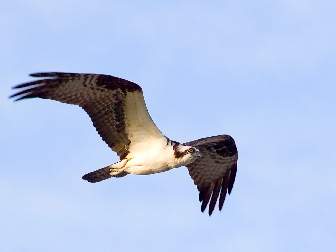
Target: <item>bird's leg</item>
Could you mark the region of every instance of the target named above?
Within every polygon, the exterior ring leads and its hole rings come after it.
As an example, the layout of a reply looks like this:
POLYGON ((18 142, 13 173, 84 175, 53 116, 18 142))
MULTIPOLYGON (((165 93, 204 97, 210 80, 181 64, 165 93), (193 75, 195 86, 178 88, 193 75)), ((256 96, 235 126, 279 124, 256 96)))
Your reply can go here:
POLYGON ((123 172, 124 172, 125 168, 125 166, 128 161, 127 159, 124 159, 116 163, 109 166, 110 172, 110 173, 112 176, 116 176, 123 172))

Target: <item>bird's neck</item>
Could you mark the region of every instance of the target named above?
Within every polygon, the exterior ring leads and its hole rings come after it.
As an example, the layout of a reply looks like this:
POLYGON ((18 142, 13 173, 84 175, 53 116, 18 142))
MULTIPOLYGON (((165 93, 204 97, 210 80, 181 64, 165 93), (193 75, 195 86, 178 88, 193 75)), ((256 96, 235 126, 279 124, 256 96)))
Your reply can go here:
POLYGON ((171 158, 171 162, 170 162, 169 166, 173 168, 177 167, 184 166, 190 163, 187 157, 186 156, 188 148, 188 147, 176 141, 170 140, 168 137, 167 139, 167 146, 169 150, 171 158))

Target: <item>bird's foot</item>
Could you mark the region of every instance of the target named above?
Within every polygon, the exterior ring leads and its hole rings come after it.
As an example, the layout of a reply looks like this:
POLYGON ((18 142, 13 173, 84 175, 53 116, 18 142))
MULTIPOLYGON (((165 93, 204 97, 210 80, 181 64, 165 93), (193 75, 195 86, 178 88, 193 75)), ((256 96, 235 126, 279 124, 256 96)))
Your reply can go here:
POLYGON ((125 159, 120 161, 119 162, 109 166, 109 172, 111 176, 116 177, 122 177, 128 174, 125 170, 126 170, 126 164, 128 160, 125 159))
POLYGON ((117 176, 123 173, 125 169, 123 166, 122 168, 116 167, 110 167, 110 175, 113 176, 117 176))

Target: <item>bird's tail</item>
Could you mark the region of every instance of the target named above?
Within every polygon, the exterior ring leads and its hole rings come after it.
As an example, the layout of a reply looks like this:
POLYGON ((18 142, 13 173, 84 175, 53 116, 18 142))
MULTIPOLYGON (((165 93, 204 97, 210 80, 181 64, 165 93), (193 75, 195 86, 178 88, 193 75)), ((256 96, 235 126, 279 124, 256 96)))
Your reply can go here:
POLYGON ((112 165, 105 167, 89 173, 84 175, 82 178, 82 179, 86 180, 91 183, 95 183, 113 177, 122 177, 127 175, 128 173, 122 169, 113 167, 113 165, 112 165))

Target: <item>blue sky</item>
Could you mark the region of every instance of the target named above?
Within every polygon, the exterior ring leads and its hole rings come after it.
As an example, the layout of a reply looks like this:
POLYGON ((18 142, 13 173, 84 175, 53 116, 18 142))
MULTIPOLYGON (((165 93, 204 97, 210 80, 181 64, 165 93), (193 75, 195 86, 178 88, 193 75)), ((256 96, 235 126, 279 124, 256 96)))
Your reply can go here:
POLYGON ((322 0, 234 1, 74 1, 13 0, 1 3, 0 16, 1 39, 0 132, 1 167, 0 186, 0 250, 5 251, 195 251, 335 251, 336 218, 335 147, 336 136, 335 65, 336 52, 335 2, 322 0), (164 174, 149 176, 133 176, 92 185, 80 179, 83 174, 114 162, 118 159, 99 138, 85 113, 76 107, 38 99, 14 104, 8 100, 11 86, 29 80, 27 74, 39 71, 59 71, 107 73, 137 82, 143 87, 148 108, 154 120, 166 135, 175 140, 184 141, 225 133, 234 136, 240 155, 236 184, 221 213, 216 211, 211 218, 200 212, 197 191, 185 168, 176 169, 164 174))

